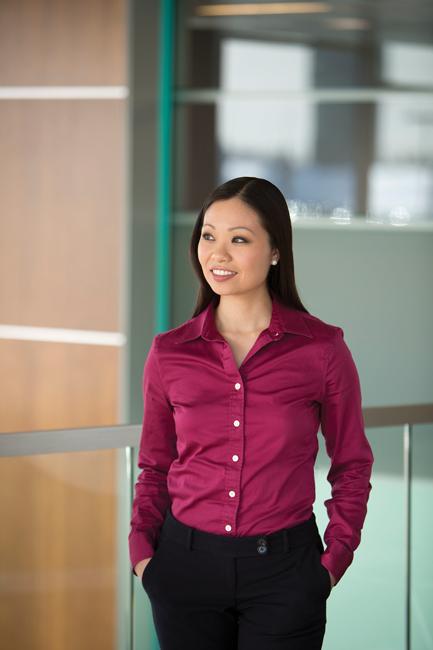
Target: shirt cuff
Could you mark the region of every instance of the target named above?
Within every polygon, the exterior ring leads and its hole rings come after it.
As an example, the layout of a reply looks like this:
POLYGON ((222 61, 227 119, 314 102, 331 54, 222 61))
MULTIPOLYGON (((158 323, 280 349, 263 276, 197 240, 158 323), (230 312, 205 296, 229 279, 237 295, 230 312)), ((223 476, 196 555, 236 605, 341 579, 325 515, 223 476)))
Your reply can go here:
POLYGON ((326 548, 321 557, 321 562, 326 569, 332 573, 336 581, 334 586, 336 586, 353 560, 353 552, 348 549, 346 545, 335 540, 326 548))
POLYGON ((135 571, 135 567, 137 563, 144 559, 150 558, 154 555, 155 551, 154 547, 145 539, 143 535, 136 534, 130 538, 130 555, 131 569, 133 574, 137 575, 135 571))

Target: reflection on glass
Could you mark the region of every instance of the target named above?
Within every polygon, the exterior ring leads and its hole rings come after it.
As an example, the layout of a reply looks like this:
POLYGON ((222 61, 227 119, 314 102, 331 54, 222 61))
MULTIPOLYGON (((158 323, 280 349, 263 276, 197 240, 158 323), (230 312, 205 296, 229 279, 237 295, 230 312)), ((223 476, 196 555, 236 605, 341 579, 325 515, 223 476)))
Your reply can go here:
POLYGON ((119 594, 120 578, 117 554, 119 516, 118 507, 120 485, 118 473, 117 450, 102 450, 91 452, 56 453, 23 457, 5 457, 0 459, 0 472, 7 489, 2 491, 0 502, 1 531, 0 604, 0 647, 9 649, 50 650, 76 648, 93 650, 117 648, 120 615, 117 603, 127 600, 119 594))
POLYGON ((382 43, 382 66, 381 68, 383 80, 390 83, 416 87, 423 86, 432 88, 433 84, 433 44, 421 43, 391 41, 382 43))
POLYGON ((431 201, 433 194, 433 146, 429 151, 424 122, 418 118, 425 113, 427 103, 408 99, 392 105, 386 101, 374 103, 315 103, 301 99, 290 101, 260 99, 253 102, 222 96, 215 105, 178 105, 175 112, 175 159, 179 168, 174 187, 174 204, 176 211, 196 211, 206 191, 232 177, 247 175, 266 177, 282 190, 292 208, 293 217, 333 218, 341 223, 352 217, 367 215, 370 221, 402 224, 432 218, 431 201))
POLYGON ((220 58, 220 89, 227 92, 233 91, 238 92, 254 90, 258 90, 262 93, 269 91, 285 92, 304 91, 314 86, 314 53, 311 47, 304 45, 224 38, 221 43, 220 58))
MULTIPOLYGON (((304 11, 301 5, 277 16, 271 6, 262 10, 253 2, 247 14, 227 16, 223 10, 203 11, 203 3, 187 0, 177 7, 175 84, 176 90, 174 149, 175 160, 174 203, 177 212, 197 211, 204 196, 214 187, 231 177, 249 175, 266 177, 280 187, 292 206, 294 218, 323 218, 344 224, 358 216, 372 222, 403 225, 417 221, 433 220, 432 199, 433 191, 433 39, 426 27, 427 14, 402 7, 412 21, 405 21, 403 14, 396 24, 391 6, 381 7, 381 19, 388 25, 386 32, 368 8, 359 5, 355 15, 348 16, 334 7, 332 14, 304 11)), ((231 14, 237 14, 237 4, 228 6, 231 14)))

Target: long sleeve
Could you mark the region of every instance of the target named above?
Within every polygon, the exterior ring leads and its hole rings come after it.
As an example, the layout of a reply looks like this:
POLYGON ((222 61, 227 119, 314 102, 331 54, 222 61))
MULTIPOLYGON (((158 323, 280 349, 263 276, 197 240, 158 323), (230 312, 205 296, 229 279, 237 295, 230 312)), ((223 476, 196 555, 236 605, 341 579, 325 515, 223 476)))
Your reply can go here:
POLYGON ((324 502, 328 512, 329 522, 324 534, 326 548, 322 556, 322 563, 334 576, 338 582, 353 560, 354 551, 360 543, 362 529, 367 511, 367 503, 372 486, 370 481, 374 459, 373 453, 365 433, 361 402, 362 398, 359 377, 352 355, 344 339, 343 329, 338 327, 327 357, 321 408, 321 430, 324 435, 327 453, 331 460, 331 464, 327 479, 332 487, 331 491, 332 497, 324 502))
POLYGON ((172 407, 164 391, 158 361, 158 333, 153 340, 145 362, 142 381, 143 401, 143 420, 138 459, 138 467, 142 470, 137 479, 132 507, 131 528, 128 539, 131 565, 135 575, 134 567, 140 560, 150 557, 154 554, 155 542, 163 522, 166 510, 169 504, 169 497, 167 487, 167 473, 172 462, 177 455, 175 427, 172 407))

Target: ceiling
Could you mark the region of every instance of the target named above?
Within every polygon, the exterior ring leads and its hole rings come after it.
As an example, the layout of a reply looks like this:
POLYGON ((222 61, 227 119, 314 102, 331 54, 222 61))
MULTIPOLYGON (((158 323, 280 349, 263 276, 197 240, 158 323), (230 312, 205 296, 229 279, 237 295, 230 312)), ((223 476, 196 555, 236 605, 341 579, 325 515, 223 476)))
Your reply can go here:
POLYGON ((350 47, 369 47, 388 41, 417 44, 433 45, 433 1, 417 0, 386 0, 364 1, 345 0, 317 3, 271 3, 255 2, 241 3, 232 1, 218 2, 191 2, 189 15, 187 19, 188 28, 214 30, 225 34, 270 40, 350 47), (272 12, 272 4, 278 12, 300 8, 301 13, 268 13, 267 5, 272 12), (307 11, 316 5, 317 13, 307 11), (252 13, 242 14, 245 9, 252 13), (264 13, 254 14, 256 10, 264 13), (211 15, 220 13, 224 15, 211 15))

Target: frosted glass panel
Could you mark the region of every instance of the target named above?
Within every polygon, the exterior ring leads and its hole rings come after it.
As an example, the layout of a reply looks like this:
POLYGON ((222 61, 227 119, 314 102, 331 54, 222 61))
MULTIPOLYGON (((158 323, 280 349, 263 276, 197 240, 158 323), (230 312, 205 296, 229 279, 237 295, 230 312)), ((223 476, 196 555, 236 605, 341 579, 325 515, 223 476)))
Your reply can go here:
POLYGON ((430 650, 433 646, 433 563, 432 559, 433 539, 433 520, 432 515, 433 493, 433 425, 418 425, 413 428, 413 473, 412 496, 412 578, 411 601, 411 616, 412 622, 411 647, 417 650, 430 650))
MULTIPOLYGON (((372 485, 365 524, 362 533, 361 544, 355 552, 354 560, 328 599, 327 624, 323 650, 347 650, 349 638, 351 650, 405 650, 405 553, 403 460, 402 429, 397 428, 367 429, 367 435, 372 447, 376 462, 373 468, 372 485)), ((326 479, 329 464, 322 438, 317 462, 316 501, 314 507, 322 537, 328 520, 323 501, 330 496, 330 486, 326 479)))
POLYGON ((121 466, 125 452, 109 449, 91 452, 61 453, 0 458, 0 472, 3 487, 0 498, 0 636, 2 648, 28 650, 114 650, 127 647, 123 615, 127 607, 128 566, 119 551, 127 532, 120 510, 128 506, 121 466))

